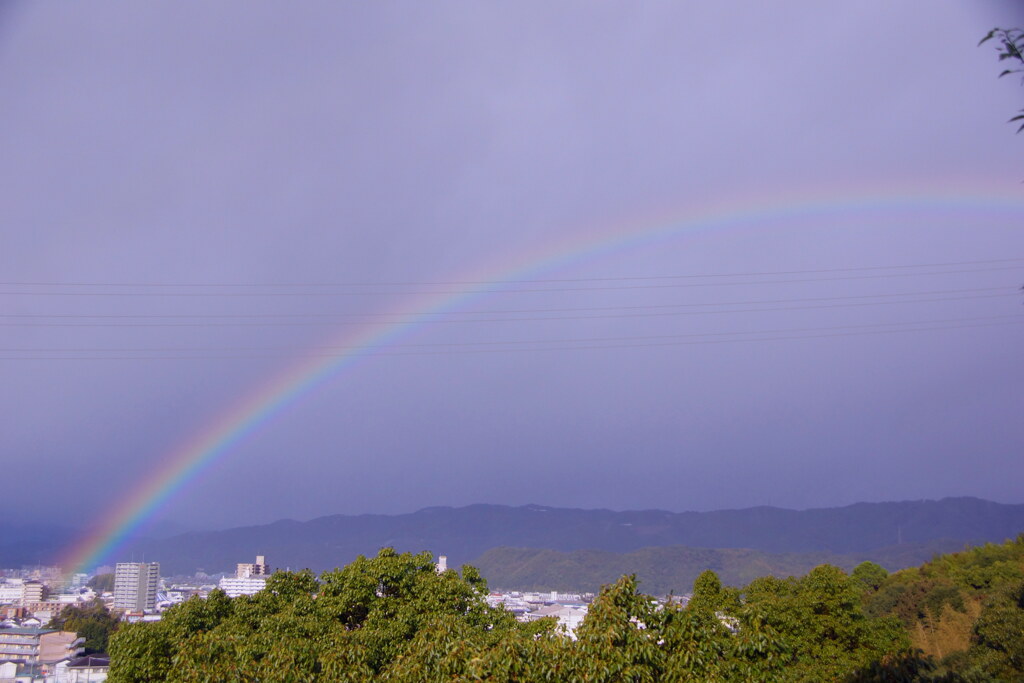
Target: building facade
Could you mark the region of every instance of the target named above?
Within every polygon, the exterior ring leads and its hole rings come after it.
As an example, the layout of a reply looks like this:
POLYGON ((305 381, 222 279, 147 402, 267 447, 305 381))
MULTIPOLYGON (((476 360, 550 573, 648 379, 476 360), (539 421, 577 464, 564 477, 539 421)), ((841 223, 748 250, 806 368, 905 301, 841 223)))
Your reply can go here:
POLYGON ((27 628, 0 629, 0 661, 4 660, 22 663, 40 663, 47 664, 56 662, 78 654, 82 651, 81 645, 83 641, 76 633, 49 629, 27 628))
POLYGON ((256 556, 256 563, 237 563, 236 578, 264 577, 270 574, 270 567, 266 563, 265 556, 256 556))
POLYGON ((156 598, 159 581, 159 563, 117 563, 115 570, 114 593, 113 608, 129 612, 141 612, 154 610, 156 606, 156 598))
POLYGON ((219 582, 218 587, 226 593, 228 597, 234 598, 243 595, 252 595, 264 589, 266 584, 266 577, 260 576, 250 576, 248 577, 223 577, 219 582))
POLYGON ((271 572, 264 556, 256 556, 256 563, 238 563, 235 577, 223 577, 220 581, 218 587, 225 592, 228 596, 233 598, 242 595, 252 595, 264 589, 267 578, 271 572))

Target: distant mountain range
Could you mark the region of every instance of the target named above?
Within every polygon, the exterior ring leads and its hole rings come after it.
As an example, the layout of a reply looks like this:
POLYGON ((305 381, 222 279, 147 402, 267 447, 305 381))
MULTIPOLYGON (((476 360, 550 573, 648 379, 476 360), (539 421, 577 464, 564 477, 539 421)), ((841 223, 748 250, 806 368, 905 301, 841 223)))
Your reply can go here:
MULTIPOLYGON (((481 504, 458 508, 433 507, 402 515, 332 515, 304 522, 285 520, 270 524, 134 541, 111 562, 143 557, 161 562, 163 574, 229 571, 239 562, 251 562, 256 554, 265 555, 272 566, 323 570, 346 564, 360 554, 371 555, 386 545, 400 550, 448 555, 450 567, 479 561, 493 585, 534 584, 537 573, 516 575, 506 557, 489 552, 501 547, 566 552, 593 550, 607 554, 656 553, 652 548, 671 548, 673 553, 695 552, 699 549, 747 549, 756 554, 726 553, 717 557, 723 563, 743 560, 747 566, 778 567, 777 572, 799 573, 825 560, 845 565, 868 557, 892 568, 918 564, 936 552, 960 549, 963 545, 1004 540, 1024 531, 1024 505, 1001 504, 973 498, 949 498, 937 501, 870 503, 799 511, 768 507, 709 512, 625 511, 568 509, 531 505, 516 507, 481 504), (804 559, 768 555, 806 553, 804 559)), ((0 567, 38 561, 40 538, 12 531, 13 542, 0 542, 0 567), (32 550, 29 557, 18 549, 32 550)), ((629 567, 629 559, 606 560, 606 566, 629 567)), ((561 556, 538 554, 534 567, 561 556)), ((737 582, 746 581, 747 570, 737 569, 737 582)))
MULTIPOLYGON (((371 555, 384 545, 405 551, 446 554, 452 567, 465 563, 477 565, 494 587, 592 590, 624 573, 637 573, 648 592, 688 591, 696 574, 706 568, 716 569, 726 583, 739 585, 757 576, 801 574, 823 561, 849 568, 868 558, 892 570, 922 563, 937 553, 957 550, 968 544, 998 542, 1024 532, 1024 505, 999 504, 974 498, 949 498, 937 501, 873 503, 798 511, 770 507, 704 512, 582 510, 531 505, 516 507, 481 504, 458 508, 433 507, 402 515, 334 515, 303 522, 283 520, 271 524, 135 540, 109 560, 113 562, 143 557, 161 562, 164 575, 228 571, 262 553, 274 567, 309 568, 319 571, 347 564, 360 554, 371 555)), ((70 529, 52 526, 19 526, 0 522, 0 568, 50 562, 79 535, 70 529)))

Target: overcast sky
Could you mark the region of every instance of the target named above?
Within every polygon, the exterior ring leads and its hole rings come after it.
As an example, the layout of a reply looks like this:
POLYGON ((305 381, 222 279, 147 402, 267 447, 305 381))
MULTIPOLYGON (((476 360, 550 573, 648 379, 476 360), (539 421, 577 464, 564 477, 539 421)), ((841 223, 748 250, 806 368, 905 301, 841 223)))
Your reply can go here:
POLYGON ((731 226, 637 242, 521 275, 559 283, 514 282, 463 302, 324 382, 239 443, 159 513, 158 520, 202 529, 335 513, 394 512, 478 502, 682 511, 770 505, 799 508, 964 495, 1022 504, 1024 409, 1024 141, 1006 121, 1024 105, 1020 80, 1001 78, 993 46, 975 46, 989 28, 1024 24, 1017 2, 502 2, 246 2, 5 3, 0 9, 0 444, 5 510, 20 518, 87 526, 147 477, 185 440, 289 367, 344 341, 354 321, 382 321, 462 285, 430 284, 496 276, 507 267, 617 229, 624 235, 719 208, 753 211, 731 226), (789 197, 826 202, 823 212, 761 215, 756 208, 789 197), (872 201, 882 196, 947 198, 879 208, 872 201))

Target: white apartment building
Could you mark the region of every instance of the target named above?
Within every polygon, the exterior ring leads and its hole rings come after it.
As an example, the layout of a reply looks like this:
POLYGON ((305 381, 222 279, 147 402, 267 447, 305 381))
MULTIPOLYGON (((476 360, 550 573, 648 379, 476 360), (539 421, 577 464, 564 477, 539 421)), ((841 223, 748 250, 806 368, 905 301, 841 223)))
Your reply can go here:
POLYGON ((264 589, 266 584, 266 577, 260 576, 236 577, 229 577, 225 576, 219 582, 218 587, 226 593, 229 597, 233 598, 243 595, 252 595, 264 589))
POLYGON ((156 597, 159 580, 159 563, 117 563, 115 570, 114 595, 113 608, 130 612, 141 612, 154 610, 156 606, 156 597))
POLYGON ((41 582, 32 580, 9 579, 4 583, 0 583, 0 604, 12 604, 25 605, 31 602, 41 602, 46 594, 46 587, 41 582))
POLYGON ((23 580, 19 579, 8 579, 0 584, 0 604, 20 604, 24 594, 23 580))
POLYGON ((218 587, 225 592, 228 596, 233 598, 242 595, 252 595, 264 589, 267 577, 270 573, 270 568, 267 564, 264 556, 257 556, 255 563, 238 563, 235 577, 223 577, 219 582, 218 587))

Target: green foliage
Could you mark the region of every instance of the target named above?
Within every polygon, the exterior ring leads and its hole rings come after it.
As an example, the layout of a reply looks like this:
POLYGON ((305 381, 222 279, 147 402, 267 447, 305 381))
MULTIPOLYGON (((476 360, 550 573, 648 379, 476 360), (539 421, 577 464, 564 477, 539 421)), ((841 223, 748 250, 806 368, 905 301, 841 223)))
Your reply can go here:
POLYGON ((85 639, 84 647, 86 653, 93 653, 106 652, 110 635, 116 631, 119 625, 118 619, 111 615, 102 601, 97 599, 84 605, 67 605, 60 613, 49 622, 48 627, 56 629, 76 632, 81 637, 85 639))
POLYGON ((877 592, 866 599, 865 610, 869 615, 878 617, 888 615, 898 618, 905 627, 912 627, 916 621, 940 617, 944 605, 948 604, 954 609, 961 612, 965 610, 964 596, 961 589, 947 579, 922 579, 912 582, 889 582, 882 585, 877 592))
POLYGON ((1000 544, 987 544, 959 553, 939 556, 919 568, 898 572, 887 578, 865 602, 865 613, 875 616, 888 615, 897 618, 911 634, 945 633, 947 641, 961 642, 960 650, 925 653, 943 657, 933 675, 954 677, 961 676, 965 680, 1024 680, 1024 533, 1016 539, 1000 544))
POLYGON ((126 625, 110 639, 111 683, 154 681, 451 681, 455 680, 631 682, 682 681, 959 681, 1024 679, 1024 581, 1005 583, 1023 565, 1024 541, 936 559, 919 569, 888 575, 879 566, 864 562, 849 576, 836 566, 820 565, 801 578, 760 577, 741 590, 726 587, 710 569, 697 576, 689 605, 662 604, 639 591, 636 577, 630 574, 603 588, 572 640, 549 619, 519 624, 509 612, 486 605, 486 582, 474 568, 437 573, 430 555, 399 554, 389 549, 317 577, 307 571, 272 575, 264 592, 231 600, 217 590, 206 600, 193 599, 169 609, 161 622, 126 625), (919 621, 960 609, 958 620, 977 614, 969 649, 940 661, 912 648, 905 626, 917 628, 919 621))
POLYGON ((716 573, 711 570, 706 570, 697 577, 694 583, 692 596, 687 606, 692 610, 713 613, 722 608, 724 600, 722 584, 716 573))
POLYGON ((755 612, 782 638, 792 653, 792 660, 786 670, 786 679, 797 681, 837 680, 886 657, 896 656, 909 650, 909 640, 897 621, 890 618, 872 618, 861 612, 860 584, 836 567, 822 564, 800 579, 781 580, 768 577, 752 582, 744 592, 746 608, 755 612))
POLYGON ((486 584, 475 570, 465 567, 463 577, 452 571, 437 573, 430 554, 410 555, 384 549, 373 559, 361 557, 347 567, 324 573, 319 579, 309 571, 274 573, 261 593, 232 600, 216 589, 206 600, 193 598, 168 610, 160 622, 132 625, 111 641, 111 681, 180 680, 184 681, 365 680, 376 675, 387 679, 390 667, 440 667, 442 661, 428 645, 444 641, 443 632, 451 639, 469 638, 466 647, 487 650, 509 633, 537 634, 540 627, 519 624, 508 611, 488 607, 484 600, 486 584))
POLYGON ((133 624, 126 624, 115 633, 109 642, 108 652, 111 659, 111 669, 107 680, 114 683, 153 681, 167 681, 171 667, 171 658, 179 643, 174 643, 166 629, 154 624, 140 622, 133 624))
POLYGON ((846 683, 965 683, 969 680, 956 673, 941 670, 930 657, 924 656, 919 650, 887 656, 856 671, 845 679, 846 683))
POLYGON ((1024 582, 1015 585, 1005 586, 986 600, 983 610, 974 627, 974 641, 968 655, 973 669, 979 671, 992 680, 1024 680, 1024 582))
POLYGON ((112 592, 114 587, 114 573, 106 573, 104 574, 98 574, 94 576, 88 581, 87 586, 95 591, 99 593, 106 592, 112 592))
POLYGON ((860 590, 865 593, 877 591, 883 582, 888 576, 888 571, 876 563, 869 561, 865 561, 855 567, 851 574, 851 578, 860 590))

